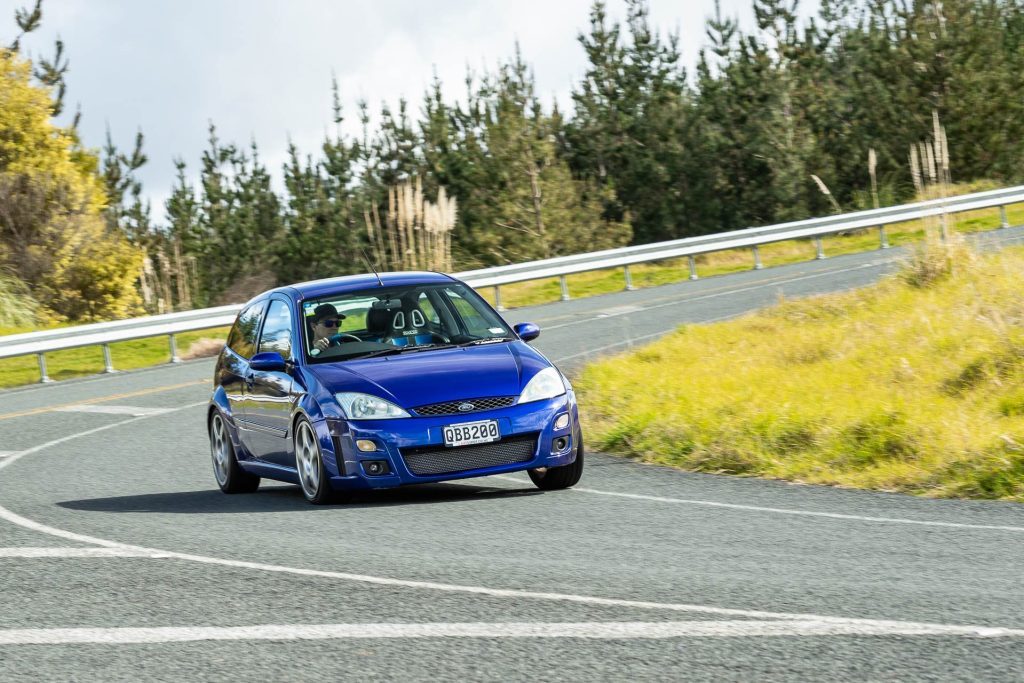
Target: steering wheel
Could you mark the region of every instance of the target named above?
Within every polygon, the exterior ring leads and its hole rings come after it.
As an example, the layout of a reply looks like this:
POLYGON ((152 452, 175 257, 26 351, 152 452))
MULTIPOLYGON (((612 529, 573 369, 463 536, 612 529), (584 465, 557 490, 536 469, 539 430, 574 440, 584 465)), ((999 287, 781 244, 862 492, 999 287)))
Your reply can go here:
POLYGON ((362 342, 363 340, 356 336, 352 334, 344 333, 339 333, 332 336, 332 339, 336 339, 340 341, 344 339, 350 341, 362 342))
POLYGON ((441 343, 447 344, 451 342, 450 338, 440 333, 431 331, 430 334, 433 342, 435 340, 440 340, 441 343))

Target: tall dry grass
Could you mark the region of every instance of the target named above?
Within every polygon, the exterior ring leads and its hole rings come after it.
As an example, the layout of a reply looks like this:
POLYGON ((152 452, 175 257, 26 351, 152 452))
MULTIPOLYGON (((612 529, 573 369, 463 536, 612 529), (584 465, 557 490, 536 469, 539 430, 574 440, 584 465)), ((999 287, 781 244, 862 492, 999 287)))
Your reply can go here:
POLYGON ((436 202, 428 201, 423 192, 422 181, 417 177, 413 182, 406 182, 388 189, 388 207, 382 220, 375 206, 364 213, 367 235, 377 264, 387 266, 393 270, 426 270, 450 273, 453 269, 451 250, 451 235, 457 221, 457 200, 453 197, 448 197, 444 187, 440 187, 436 202))

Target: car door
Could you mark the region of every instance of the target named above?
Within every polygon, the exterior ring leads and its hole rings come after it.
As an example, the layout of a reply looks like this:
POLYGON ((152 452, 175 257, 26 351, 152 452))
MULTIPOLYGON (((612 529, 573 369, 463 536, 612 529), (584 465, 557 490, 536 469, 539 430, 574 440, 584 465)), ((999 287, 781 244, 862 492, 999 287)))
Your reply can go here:
MULTIPOLYGON (((289 371, 291 367, 282 371, 265 371, 250 369, 246 390, 246 420, 251 431, 252 452, 255 457, 270 463, 292 467, 294 463, 287 447, 287 439, 294 400, 294 381, 289 371)), ((272 298, 269 303, 256 349, 257 353, 277 352, 287 361, 293 361, 293 343, 297 338, 290 302, 279 298, 272 298)))
POLYGON ((266 302, 258 302, 242 310, 228 336, 226 343, 227 349, 218 367, 217 383, 223 388, 231 413, 231 417, 238 430, 239 437, 247 448, 246 399, 246 380, 250 373, 249 360, 255 352, 260 323, 266 302))

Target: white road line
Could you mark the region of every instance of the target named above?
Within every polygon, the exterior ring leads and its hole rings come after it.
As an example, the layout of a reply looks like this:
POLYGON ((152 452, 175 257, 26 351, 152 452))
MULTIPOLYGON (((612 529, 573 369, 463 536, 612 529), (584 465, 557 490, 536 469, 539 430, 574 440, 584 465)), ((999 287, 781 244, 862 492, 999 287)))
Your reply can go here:
MULTIPOLYGON (((980 530, 987 530, 1017 532, 1024 532, 1024 527, 1008 525, 988 525, 883 517, 867 516, 806 510, 757 506, 703 500, 687 499, 609 491, 578 487, 573 487, 570 491, 599 495, 663 503, 710 507, 767 513, 881 523, 917 525, 935 527, 980 530)), ((491 475, 491 478, 502 479, 522 484, 525 480, 512 475, 491 475)))
MULTIPOLYGON (((147 552, 167 558, 212 565, 302 576, 332 579, 375 585, 514 599, 530 599, 600 606, 669 611, 683 613, 696 613, 756 619, 787 620, 841 624, 857 624, 877 628, 921 629, 940 629, 951 635, 965 635, 994 627, 967 625, 954 625, 826 616, 804 613, 781 613, 758 610, 748 610, 689 604, 642 601, 584 595, 497 588, 402 579, 285 566, 189 554, 130 545, 50 527, 23 517, 0 506, 0 518, 31 530, 83 543, 91 543, 99 546, 147 552)), ((1024 630, 999 629, 1009 635, 1024 636, 1024 630)))
POLYGON ((15 451, 0 451, 0 459, 1 459, 16 455, 19 452, 15 451))
MULTIPOLYGON (((56 528, 28 519, 0 505, 0 518, 27 529, 77 542, 108 548, 132 550, 196 563, 293 575, 323 578, 385 586, 513 599, 529 599, 610 607, 618 607, 716 615, 743 618, 799 621, 834 624, 855 624, 881 628, 887 627, 911 629, 940 629, 952 635, 980 635, 991 632, 1024 637, 1024 631, 972 625, 952 625, 826 616, 802 613, 780 613, 757 610, 747 610, 701 605, 631 600, 584 595, 496 588, 404 579, 293 567, 197 555, 131 545, 56 528)), ((1 468, 20 458, 69 441, 148 418, 137 417, 70 435, 38 445, 0 462, 1 468)), ((204 405, 206 401, 175 408, 174 412, 204 405)))
POLYGON ((688 637, 839 636, 877 636, 882 635, 921 636, 1024 637, 1024 631, 995 628, 957 628, 922 625, 883 625, 807 621, 753 621, 611 622, 549 622, 545 623, 513 622, 485 623, 364 623, 309 625, 265 625, 230 627, 183 627, 8 629, 0 630, 0 645, 127 644, 147 644, 207 641, 270 640, 278 641, 342 639, 451 638, 566 638, 622 640, 627 639, 658 639, 688 637))
POLYGON ((90 413, 114 415, 145 416, 153 416, 167 413, 172 409, 159 408, 128 406, 93 404, 76 404, 53 409, 56 412, 67 412, 90 413))
POLYGON ((874 261, 843 269, 831 270, 793 278, 773 280, 769 282, 739 288, 735 288, 699 296, 682 298, 648 306, 637 306, 634 310, 610 312, 606 312, 602 315, 571 321, 555 325, 545 326, 543 330, 548 331, 590 322, 671 306, 678 306, 704 300, 713 299, 745 292, 783 285, 795 282, 840 274, 873 267, 887 263, 892 260, 874 261))
MULTIPOLYGON (((26 456, 80 438, 152 417, 154 415, 144 415, 101 426, 56 439, 13 454, 4 459, 0 459, 0 469, 4 468, 26 456)), ((202 401, 167 410, 167 414, 196 407, 207 405, 208 401, 202 401)))
POLYGON ((134 549, 101 547, 0 547, 0 558, 104 558, 137 557, 154 559, 167 557, 164 553, 142 552, 134 549))

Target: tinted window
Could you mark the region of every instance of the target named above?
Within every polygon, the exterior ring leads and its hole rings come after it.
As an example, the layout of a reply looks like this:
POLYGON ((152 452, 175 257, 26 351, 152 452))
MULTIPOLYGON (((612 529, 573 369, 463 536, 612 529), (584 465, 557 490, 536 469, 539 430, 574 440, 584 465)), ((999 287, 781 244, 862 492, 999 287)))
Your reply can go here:
POLYGON ((285 358, 290 358, 292 345, 291 336, 291 319, 289 307, 286 303, 278 300, 273 300, 270 304, 267 315, 260 338, 259 352, 277 352, 285 358))
POLYGON ((240 356, 247 359, 254 355, 261 316, 264 308, 264 302, 260 302, 249 307, 242 311, 235 323, 228 337, 227 346, 240 356))

